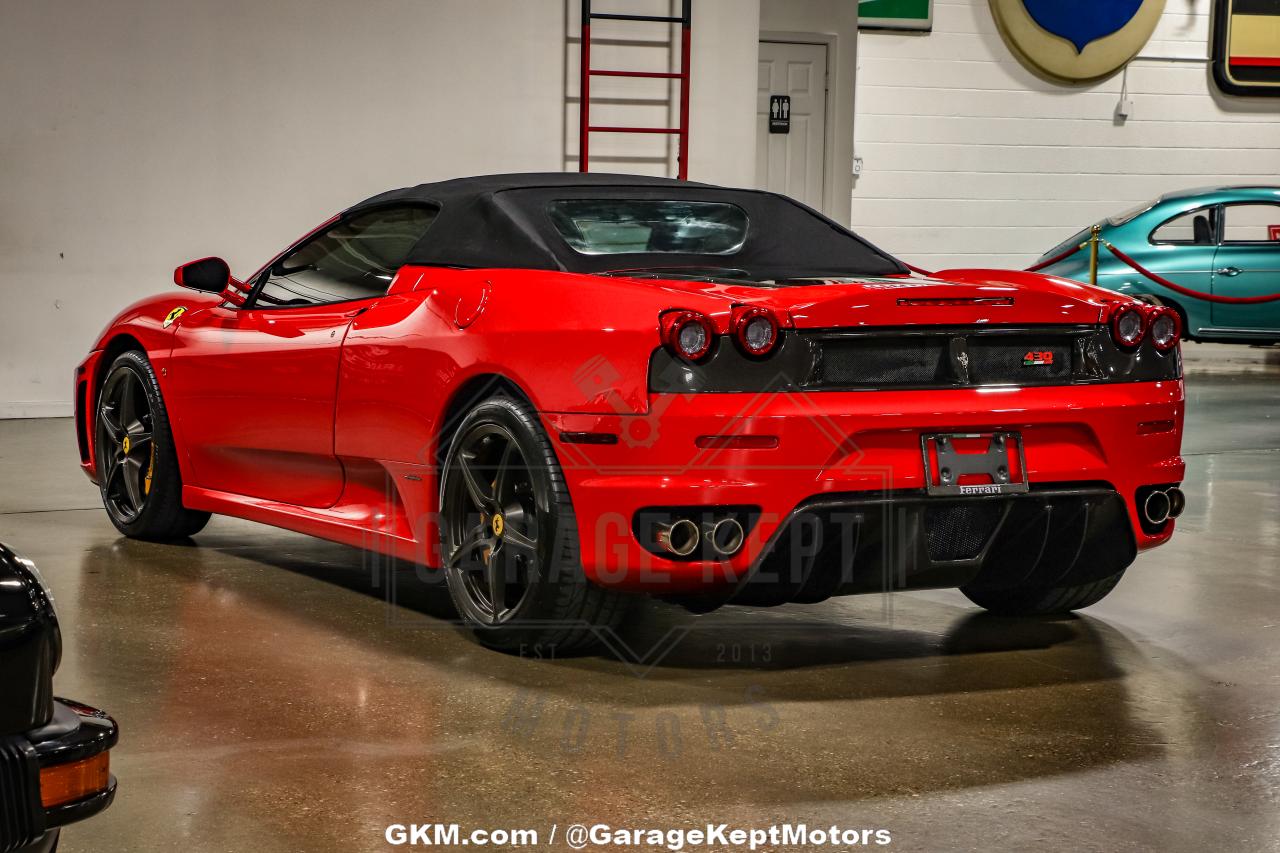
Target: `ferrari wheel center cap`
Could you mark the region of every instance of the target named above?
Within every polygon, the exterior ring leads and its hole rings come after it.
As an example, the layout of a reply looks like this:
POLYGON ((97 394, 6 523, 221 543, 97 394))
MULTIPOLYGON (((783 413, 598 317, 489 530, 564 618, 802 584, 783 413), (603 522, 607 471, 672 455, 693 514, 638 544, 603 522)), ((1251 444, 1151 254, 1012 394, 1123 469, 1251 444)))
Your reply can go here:
POLYGON ((123 453, 127 455, 130 451, 131 445, 131 440, 129 436, 125 436, 122 443, 122 447, 123 453))
POLYGON ((504 528, 504 520, 502 514, 494 514, 491 521, 491 527, 494 535, 499 537, 502 535, 504 528))

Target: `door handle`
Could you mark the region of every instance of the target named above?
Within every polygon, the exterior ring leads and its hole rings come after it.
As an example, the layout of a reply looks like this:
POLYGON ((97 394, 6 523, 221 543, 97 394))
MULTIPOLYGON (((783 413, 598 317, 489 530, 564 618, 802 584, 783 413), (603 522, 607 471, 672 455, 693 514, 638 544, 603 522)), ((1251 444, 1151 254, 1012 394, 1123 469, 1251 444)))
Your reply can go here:
POLYGON ((1233 277, 1238 275, 1242 272, 1239 268, 1233 267, 1228 267, 1217 270, 1217 274, 1226 277, 1233 277))

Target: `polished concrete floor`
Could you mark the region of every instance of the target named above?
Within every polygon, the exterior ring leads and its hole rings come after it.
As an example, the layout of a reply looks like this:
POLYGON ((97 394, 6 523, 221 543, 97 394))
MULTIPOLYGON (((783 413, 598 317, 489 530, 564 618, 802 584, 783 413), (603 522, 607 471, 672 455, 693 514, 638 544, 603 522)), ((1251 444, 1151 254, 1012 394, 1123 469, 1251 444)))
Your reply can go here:
POLYGON ((507 657, 478 648, 451 625, 442 589, 402 571, 393 587, 362 552, 240 521, 218 518, 188 547, 121 540, 98 507, 96 490, 78 474, 69 421, 0 422, 0 538, 39 562, 57 596, 67 642, 57 690, 110 710, 124 733, 112 760, 120 792, 110 811, 65 833, 62 851, 369 851, 390 849, 382 836, 388 823, 458 822, 465 827, 539 829, 598 822, 635 827, 693 827, 709 821, 757 827, 782 822, 891 830, 896 850, 1280 850, 1280 350, 1189 346, 1188 512, 1172 545, 1141 557, 1114 595, 1077 619, 1018 623, 986 618, 955 591, 864 597, 763 612, 729 608, 701 619, 658 605, 626 637, 633 653, 558 660, 507 657))

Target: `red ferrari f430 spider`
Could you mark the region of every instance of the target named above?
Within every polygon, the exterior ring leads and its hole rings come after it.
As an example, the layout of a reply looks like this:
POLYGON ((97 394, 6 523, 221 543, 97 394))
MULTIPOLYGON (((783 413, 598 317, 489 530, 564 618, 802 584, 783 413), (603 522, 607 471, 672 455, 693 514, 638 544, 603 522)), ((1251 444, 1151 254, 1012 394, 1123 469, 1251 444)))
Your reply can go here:
POLYGON ((984 608, 1007 614, 1045 614, 1087 607, 1109 594, 1140 551, 1167 542, 1182 507, 1184 393, 1177 315, 1107 291, 1037 273, 957 269, 926 278, 813 210, 777 194, 630 176, 535 174, 462 179, 383 193, 337 215, 241 281, 216 257, 183 264, 174 275, 185 291, 145 298, 113 319, 75 375, 81 465, 98 486, 111 521, 127 536, 160 540, 192 536, 216 513, 247 518, 389 554, 442 571, 461 617, 486 644, 510 650, 526 643, 585 646, 616 624, 637 592, 659 596, 702 611, 727 603, 763 606, 865 592, 955 587, 984 608))

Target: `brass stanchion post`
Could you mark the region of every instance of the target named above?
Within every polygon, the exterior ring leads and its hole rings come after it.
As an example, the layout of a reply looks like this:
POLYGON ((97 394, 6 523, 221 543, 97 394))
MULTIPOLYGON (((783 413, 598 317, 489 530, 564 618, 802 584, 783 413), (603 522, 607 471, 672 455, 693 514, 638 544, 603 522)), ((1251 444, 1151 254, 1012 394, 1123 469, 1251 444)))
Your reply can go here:
POLYGON ((1099 248, 1101 228, 1099 224, 1092 227, 1092 234, 1089 241, 1090 249, 1090 283, 1095 286, 1098 284, 1099 248))

